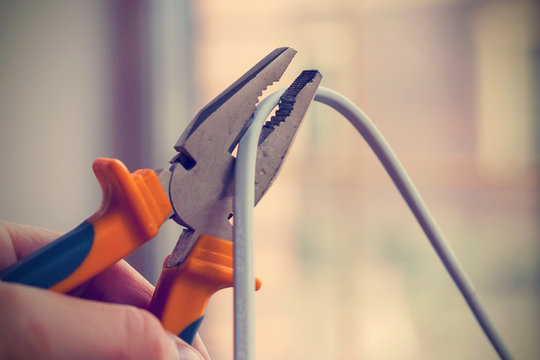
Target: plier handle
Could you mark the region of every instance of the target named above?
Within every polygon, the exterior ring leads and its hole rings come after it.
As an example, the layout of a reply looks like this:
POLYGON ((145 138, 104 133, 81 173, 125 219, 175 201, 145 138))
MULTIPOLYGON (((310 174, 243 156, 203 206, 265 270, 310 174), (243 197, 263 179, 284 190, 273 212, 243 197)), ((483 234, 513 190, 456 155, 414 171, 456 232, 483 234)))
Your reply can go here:
MULTIPOLYGON (((112 265, 155 236, 164 222, 170 217, 183 228, 176 246, 164 262, 163 269, 151 302, 149 310, 159 318, 165 328, 191 343, 201 321, 209 299, 216 291, 233 285, 232 228, 231 222, 234 182, 234 157, 232 153, 242 135, 250 124, 251 116, 263 90, 281 77, 295 53, 292 48, 279 48, 269 54, 201 110, 184 131, 175 145, 178 153, 164 170, 141 169, 131 173, 119 160, 102 158, 94 161, 93 169, 103 191, 103 200, 99 210, 73 230, 0 272, 0 279, 66 293, 112 265)), ((275 114, 265 125, 261 135, 257 159, 256 204, 269 188, 276 176, 321 80, 321 75, 315 70, 303 72, 283 94, 275 114)), ((260 288, 260 281, 256 279, 256 288, 260 288)))
POLYGON ((172 207, 166 194, 163 190, 157 176, 152 170, 143 169, 130 173, 123 163, 118 160, 101 158, 94 161, 93 170, 101 186, 103 195, 101 206, 97 212, 72 230, 5 269, 0 274, 1 281, 14 282, 65 293, 88 280, 135 250, 140 246, 157 235, 160 227, 172 213, 172 207))

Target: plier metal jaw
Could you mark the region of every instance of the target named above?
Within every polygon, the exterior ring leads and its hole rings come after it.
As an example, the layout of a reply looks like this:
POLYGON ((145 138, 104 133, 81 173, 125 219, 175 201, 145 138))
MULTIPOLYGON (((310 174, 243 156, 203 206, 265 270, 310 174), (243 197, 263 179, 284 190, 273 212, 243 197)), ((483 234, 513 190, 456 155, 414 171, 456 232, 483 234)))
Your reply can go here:
MULTIPOLYGON (((296 52, 290 48, 280 48, 274 50, 205 107, 198 114, 180 137, 175 146, 179 154, 171 160, 169 188, 169 195, 174 212, 172 218, 187 229, 178 245, 188 251, 201 233, 232 240, 232 227, 229 221, 233 207, 234 156, 231 154, 250 124, 251 117, 262 93, 267 87, 279 79, 286 69, 296 52)), ((257 202, 268 188, 275 177, 317 88, 320 78, 319 72, 308 72, 300 76, 284 96, 274 118, 265 125, 265 131, 262 135, 258 153, 258 164, 256 180, 258 193, 257 202)), ((178 247, 170 256, 168 266, 181 264, 188 254, 178 247)), ((165 172, 160 176, 167 176, 165 172)))
MULTIPOLYGON (((263 91, 282 76, 296 52, 290 48, 279 48, 270 53, 201 110, 183 132, 174 147, 178 152, 165 170, 140 169, 131 174, 118 159, 99 159, 94 162, 93 169, 103 189, 103 203, 98 211, 74 230, 1 272, 0 279, 66 292, 95 275, 125 256, 156 235, 160 226, 169 217, 183 227, 180 237, 170 256, 165 260, 162 273, 149 308, 162 322, 165 328, 191 342, 200 322, 209 298, 216 290, 233 285, 232 257, 232 226, 229 220, 233 215, 235 147, 250 124, 252 115, 263 91)), ((320 83, 321 76, 317 70, 303 72, 283 94, 276 113, 265 125, 261 135, 257 154, 255 204, 262 198, 274 180, 320 83)))
MULTIPOLYGON (((206 304, 214 292, 233 285, 232 226, 229 220, 233 211, 234 168, 235 158, 231 153, 250 124, 252 114, 263 90, 281 77, 296 52, 289 48, 280 48, 269 54, 208 105, 201 110, 176 143, 175 148, 179 154, 173 158, 170 169, 160 174, 161 179, 169 177, 169 194, 174 211, 173 219, 185 227, 173 251, 166 261, 149 310, 161 319, 166 329, 178 334, 188 342, 192 340, 202 318, 206 304), (190 316, 180 316, 179 313, 185 314, 189 307, 190 316)), ((283 94, 275 114, 265 125, 261 135, 257 155, 255 204, 262 198, 274 180, 320 83, 321 77, 318 71, 304 71, 283 94)), ((261 285, 257 279, 256 288, 261 285)))

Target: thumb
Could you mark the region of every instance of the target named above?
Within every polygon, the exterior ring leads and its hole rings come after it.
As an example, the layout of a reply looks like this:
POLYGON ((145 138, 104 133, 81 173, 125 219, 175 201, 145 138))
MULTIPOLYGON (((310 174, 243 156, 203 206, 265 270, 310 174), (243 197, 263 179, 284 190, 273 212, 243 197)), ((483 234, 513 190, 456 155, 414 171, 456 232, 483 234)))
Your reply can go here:
POLYGON ((52 359, 177 359, 185 360, 204 358, 191 347, 163 329, 159 321, 147 311, 131 306, 90 301, 25 286, 0 282, 0 358, 13 359, 27 359, 31 358, 52 359))

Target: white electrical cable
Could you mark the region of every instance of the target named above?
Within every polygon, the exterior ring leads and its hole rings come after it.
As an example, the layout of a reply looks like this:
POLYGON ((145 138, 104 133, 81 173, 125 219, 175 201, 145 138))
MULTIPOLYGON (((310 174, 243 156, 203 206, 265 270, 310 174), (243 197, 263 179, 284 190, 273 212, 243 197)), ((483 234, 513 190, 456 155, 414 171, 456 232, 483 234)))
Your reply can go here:
MULTIPOLYGON (((320 87, 314 99, 331 107, 347 118, 364 138, 375 153, 398 189, 425 233, 434 249, 465 299, 482 329, 501 359, 512 359, 510 353, 497 333, 481 303, 471 282, 466 275, 415 187, 398 159, 389 145, 373 123, 358 107, 345 97, 334 91, 320 87)), ((262 125, 272 110, 277 104, 283 91, 274 93, 262 101, 253 115, 254 120, 252 125, 241 140, 236 164, 235 229, 235 250, 234 257, 235 285, 235 360, 254 360, 253 331, 253 308, 254 284, 252 244, 253 240, 252 223, 254 196, 255 164, 258 140, 262 125), (249 306, 249 312, 236 314, 242 304, 249 306), (237 272, 249 270, 241 279, 237 272), (237 332, 236 326, 240 326, 237 332), (237 352, 237 346, 241 351, 237 352), (238 287, 243 291, 239 292, 238 287)))
POLYGON ((273 93, 261 101, 252 116, 253 122, 241 139, 239 143, 235 172, 234 228, 234 245, 233 249, 234 263, 234 360, 254 360, 254 294, 255 278, 253 266, 253 217, 255 172, 257 148, 262 127, 266 119, 275 107, 285 89, 273 93))

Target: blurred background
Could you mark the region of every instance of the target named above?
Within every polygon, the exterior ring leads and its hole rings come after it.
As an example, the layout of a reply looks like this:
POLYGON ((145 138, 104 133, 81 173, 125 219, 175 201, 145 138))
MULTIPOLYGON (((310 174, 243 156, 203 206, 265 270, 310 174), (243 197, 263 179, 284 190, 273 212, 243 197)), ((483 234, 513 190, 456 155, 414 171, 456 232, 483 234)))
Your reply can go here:
MULTIPOLYGON (((517 359, 540 358, 539 184, 540 116, 540 4, 534 1, 436 0, 353 0, 193 1, 32 1, 0 1, 0 214, 1 218, 68 231, 96 210, 102 195, 90 168, 94 158, 119 157, 130 169, 162 167, 173 154, 172 145, 196 112, 267 53, 279 46, 291 46, 299 51, 281 83, 268 91, 288 85, 305 68, 318 68, 323 75, 322 85, 339 91, 361 106, 374 120, 402 160, 478 290, 493 321, 517 359)), ((321 104, 314 103, 277 182, 255 210, 255 268, 264 285, 256 296, 256 355, 260 359, 497 359, 495 354, 414 219, 373 154, 345 120, 321 104)), ((227 290, 213 297, 201 332, 214 359, 232 359, 232 291, 227 290)), ((179 229, 172 221, 163 228, 159 237, 128 258, 150 281, 156 282, 163 259, 177 240, 179 229)))

